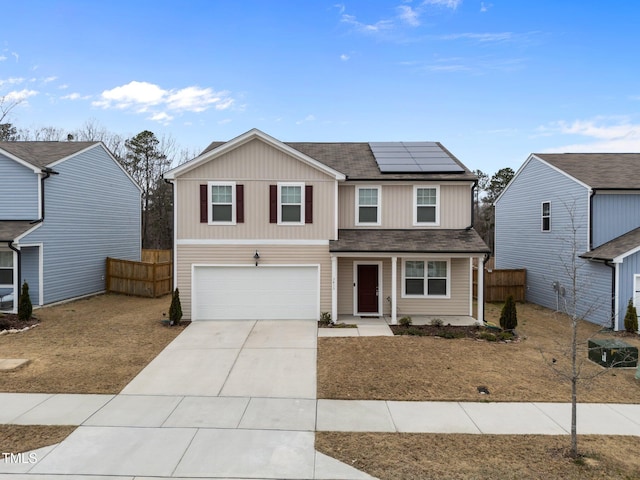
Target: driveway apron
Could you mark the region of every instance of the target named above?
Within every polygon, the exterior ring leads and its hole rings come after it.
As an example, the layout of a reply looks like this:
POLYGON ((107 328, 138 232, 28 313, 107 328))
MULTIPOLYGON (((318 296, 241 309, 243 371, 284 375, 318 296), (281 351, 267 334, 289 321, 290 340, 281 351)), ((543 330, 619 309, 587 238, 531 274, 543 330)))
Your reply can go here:
POLYGON ((63 475, 79 478, 92 475, 141 477, 295 479, 335 478, 350 479, 368 479, 372 477, 315 451, 314 440, 316 421, 316 361, 317 327, 314 321, 211 321, 192 323, 116 396, 90 417, 60 445, 42 451, 35 465, 18 466, 14 472, 37 478, 41 475, 63 475))

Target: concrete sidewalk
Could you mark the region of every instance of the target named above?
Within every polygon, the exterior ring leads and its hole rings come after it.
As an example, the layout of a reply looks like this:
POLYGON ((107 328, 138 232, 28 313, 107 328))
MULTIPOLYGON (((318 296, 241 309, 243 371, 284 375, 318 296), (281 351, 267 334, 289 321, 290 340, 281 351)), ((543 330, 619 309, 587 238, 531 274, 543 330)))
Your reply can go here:
MULTIPOLYGON (((538 434, 561 435, 569 433, 570 405, 553 403, 421 402, 316 400, 316 354, 317 330, 314 322, 209 322, 190 325, 118 395, 0 394, 0 424, 27 424, 78 425, 78 429, 60 444, 0 462, 0 478, 24 479, 83 478, 252 478, 365 480, 373 477, 314 450, 314 431, 463 433, 478 434, 538 434)), ((640 435, 640 405, 598 404, 580 404, 578 410, 578 430, 579 434, 640 435)))

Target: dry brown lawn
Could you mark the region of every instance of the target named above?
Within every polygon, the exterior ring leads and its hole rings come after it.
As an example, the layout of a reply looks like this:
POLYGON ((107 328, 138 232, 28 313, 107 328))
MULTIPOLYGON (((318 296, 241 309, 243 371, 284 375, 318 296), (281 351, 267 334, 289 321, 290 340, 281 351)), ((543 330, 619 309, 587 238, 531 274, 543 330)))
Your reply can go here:
MULTIPOLYGON (((27 366, 11 372, 0 372, 0 392, 39 393, 84 393, 117 394, 172 340, 182 331, 183 327, 170 328, 162 325, 163 313, 168 313, 171 299, 167 296, 157 299, 150 299, 108 294, 89 298, 55 306, 34 310, 34 314, 40 321, 38 326, 26 332, 0 336, 0 358, 26 358, 32 361, 27 366)), ((18 453, 59 442, 76 428, 68 426, 28 426, 0 425, 0 444, 3 452, 18 453)))
POLYGON ((578 464, 566 456, 568 438, 562 436, 414 434, 316 432, 316 449, 382 480, 479 479, 557 480, 640 479, 640 458, 637 454, 638 438, 626 436, 580 436, 579 445, 585 455, 578 464))
MULTIPOLYGON (((570 383, 554 371, 568 372, 568 350, 570 339, 570 318, 533 304, 518 304, 518 313, 520 342, 494 343, 469 339, 444 339, 436 337, 414 337, 410 336, 318 338, 318 398, 433 401, 515 401, 570 402, 570 383), (480 396, 477 390, 478 386, 487 386, 490 396, 480 396)), ((640 382, 635 380, 635 369, 605 369, 588 360, 586 348, 579 351, 583 376, 596 378, 583 382, 579 388, 579 402, 640 403, 640 382)), ((618 338, 640 348, 639 337, 618 337, 611 333, 599 333, 599 327, 582 321, 579 326, 580 338, 584 340, 592 336, 618 338)), ((487 320, 498 323, 500 306, 488 304, 486 308, 487 320)))
MULTIPOLYGON (((553 369, 566 370, 570 325, 568 317, 531 304, 518 304, 518 313, 520 341, 511 343, 492 343, 468 339, 443 339, 435 337, 384 337, 318 338, 318 398, 436 401, 570 401, 569 382, 555 373, 553 369), (489 389, 490 396, 479 395, 477 387, 482 385, 489 389)), ((425 434, 316 432, 316 446, 318 450, 383 480, 472 479, 543 479, 547 480, 640 479, 640 457, 636 454, 639 442, 638 437, 612 436, 580 436, 578 446, 584 456, 579 464, 567 457, 570 436, 425 434)), ((583 375, 596 377, 579 385, 579 402, 607 402, 640 403, 640 382, 634 379, 635 369, 605 369, 586 360, 587 350, 581 349, 580 354, 583 375)), ((591 336, 619 338, 640 348, 639 337, 618 336, 610 333, 600 333, 597 326, 582 321, 579 328, 581 341, 591 336)), ((498 324, 500 305, 486 305, 487 319, 498 324)))

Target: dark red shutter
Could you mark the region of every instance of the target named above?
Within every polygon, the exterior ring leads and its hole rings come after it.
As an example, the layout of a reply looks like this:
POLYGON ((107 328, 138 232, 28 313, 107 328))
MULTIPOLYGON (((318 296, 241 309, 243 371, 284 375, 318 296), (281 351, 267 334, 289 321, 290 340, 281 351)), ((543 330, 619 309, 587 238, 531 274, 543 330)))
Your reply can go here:
POLYGON ((277 210, 278 206, 277 195, 277 185, 269 185, 270 198, 269 199, 270 223, 277 223, 277 210))
POLYGON ((205 184, 200 185, 200 223, 208 223, 208 186, 205 184))
POLYGON ((236 185, 236 223, 244 223, 244 185, 236 185))
POLYGON ((305 224, 309 224, 313 223, 313 186, 308 184, 305 188, 305 224))

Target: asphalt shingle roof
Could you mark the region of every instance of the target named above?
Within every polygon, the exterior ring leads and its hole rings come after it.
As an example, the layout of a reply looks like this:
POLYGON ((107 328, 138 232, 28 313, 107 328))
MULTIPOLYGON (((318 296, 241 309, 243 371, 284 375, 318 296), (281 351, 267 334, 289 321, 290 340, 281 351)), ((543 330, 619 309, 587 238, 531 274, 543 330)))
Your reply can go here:
POLYGON ((533 154, 536 156, 584 183, 595 189, 640 189, 640 153, 565 153, 563 154, 533 154))
POLYGON ((611 261, 615 258, 628 252, 640 246, 640 227, 638 227, 592 250, 581 255, 582 258, 607 261, 611 261))
POLYGON ((23 221, 8 220, 0 221, 0 242, 6 242, 13 241, 19 236, 35 226, 35 222, 27 220, 23 221))
MULTIPOLYGON (((465 171, 460 173, 381 173, 369 144, 365 142, 341 142, 333 143, 311 142, 282 142, 287 145, 333 169, 346 175, 349 180, 462 180, 475 180, 476 176, 440 143, 437 144, 465 171)), ((224 144, 226 142, 214 141, 201 154, 208 152, 224 144)))
POLYGON ((489 253, 490 250, 475 230, 423 229, 341 229, 338 233, 338 240, 330 240, 330 252, 409 253, 489 253))
POLYGON ((45 141, 19 141, 17 142, 0 142, 0 149, 5 151, 39 168, 43 168, 59 160, 81 151, 99 142, 77 142, 73 141, 69 142, 45 141))

